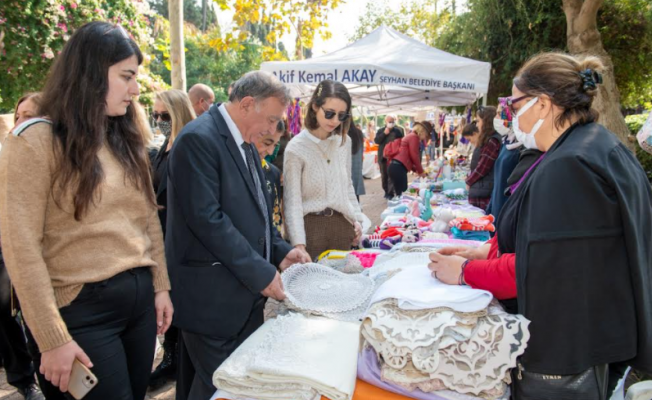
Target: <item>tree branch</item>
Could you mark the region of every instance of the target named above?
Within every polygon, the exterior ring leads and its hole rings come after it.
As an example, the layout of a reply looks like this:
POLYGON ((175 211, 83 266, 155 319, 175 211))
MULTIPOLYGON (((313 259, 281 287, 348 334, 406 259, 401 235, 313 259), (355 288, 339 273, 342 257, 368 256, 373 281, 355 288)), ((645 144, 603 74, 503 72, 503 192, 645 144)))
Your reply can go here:
POLYGON ((584 30, 593 29, 597 29, 597 17, 598 11, 603 4, 604 0, 584 0, 581 9, 579 18, 581 26, 584 30))

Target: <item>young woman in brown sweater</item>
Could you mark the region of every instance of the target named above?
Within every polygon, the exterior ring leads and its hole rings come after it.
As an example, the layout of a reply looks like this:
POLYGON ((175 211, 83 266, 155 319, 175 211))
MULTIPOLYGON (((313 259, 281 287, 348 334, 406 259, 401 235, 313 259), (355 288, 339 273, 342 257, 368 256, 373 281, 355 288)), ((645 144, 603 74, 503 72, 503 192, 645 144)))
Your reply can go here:
POLYGON ((76 358, 98 377, 98 383, 84 399, 143 399, 152 365, 156 334, 162 334, 170 325, 173 311, 169 295, 170 286, 165 263, 162 234, 153 191, 143 134, 139 130, 133 103, 139 92, 136 78, 143 55, 123 27, 94 21, 77 30, 54 63, 43 92, 42 112, 48 119, 31 119, 6 139, 0 158, 0 227, 6 265, 20 301, 23 314, 41 353, 41 373, 62 392, 67 392, 73 362, 76 358))

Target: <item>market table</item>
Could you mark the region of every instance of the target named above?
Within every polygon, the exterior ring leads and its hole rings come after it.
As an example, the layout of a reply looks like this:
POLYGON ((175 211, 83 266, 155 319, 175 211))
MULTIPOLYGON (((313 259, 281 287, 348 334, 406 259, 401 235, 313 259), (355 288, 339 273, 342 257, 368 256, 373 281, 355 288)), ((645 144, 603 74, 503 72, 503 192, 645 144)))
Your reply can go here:
MULTIPOLYGON (((355 391, 352 400, 414 400, 412 398, 389 392, 374 386, 364 381, 357 379, 355 391)), ((215 396, 210 400, 225 400, 215 396)), ((321 400, 330 400, 327 398, 322 396, 321 400)), ((292 400, 291 398, 286 400, 292 400)))

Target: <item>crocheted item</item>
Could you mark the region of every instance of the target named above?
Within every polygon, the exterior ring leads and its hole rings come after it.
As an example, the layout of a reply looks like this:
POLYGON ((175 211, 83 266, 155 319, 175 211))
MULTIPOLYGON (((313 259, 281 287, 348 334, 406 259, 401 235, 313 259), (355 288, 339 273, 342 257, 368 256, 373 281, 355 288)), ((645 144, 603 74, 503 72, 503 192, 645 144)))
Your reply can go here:
POLYGON ((360 260, 360 263, 363 268, 371 268, 373 265, 379 253, 369 252, 363 252, 353 251, 355 252, 351 252, 350 256, 354 256, 360 260))
POLYGON ((489 232, 485 231, 463 231, 455 227, 451 228, 451 233, 453 234, 453 238, 458 239, 464 240, 483 241, 488 241, 491 237, 489 232))
MULTIPOLYGON (((390 227, 382 232, 379 239, 384 239, 390 237, 395 237, 397 236, 402 237, 403 235, 403 231, 396 227, 390 227)), ((370 237, 371 240, 374 237, 370 237)), ((377 236, 375 235, 370 235, 373 236, 377 236)))
POLYGON ((463 314, 444 309, 413 311, 402 310, 389 300, 373 305, 363 323, 361 332, 363 337, 385 361, 382 374, 383 379, 407 388, 418 388, 424 391, 447 389, 466 394, 471 394, 489 399, 500 397, 504 394, 505 382, 509 382, 509 370, 516 366, 516 359, 524 352, 529 339, 528 320, 519 315, 506 314, 497 304, 485 309, 485 315, 478 313, 463 314))
POLYGON ((354 310, 367 302, 374 290, 374 283, 372 279, 361 275, 348 275, 314 263, 307 264, 296 264, 290 267, 281 275, 289 308, 317 314, 332 313, 339 313, 354 310))
POLYGON ((495 228, 494 224, 495 219, 493 215, 487 215, 482 217, 476 218, 457 218, 451 221, 450 224, 451 227, 455 227, 463 231, 480 231, 495 232, 495 228))

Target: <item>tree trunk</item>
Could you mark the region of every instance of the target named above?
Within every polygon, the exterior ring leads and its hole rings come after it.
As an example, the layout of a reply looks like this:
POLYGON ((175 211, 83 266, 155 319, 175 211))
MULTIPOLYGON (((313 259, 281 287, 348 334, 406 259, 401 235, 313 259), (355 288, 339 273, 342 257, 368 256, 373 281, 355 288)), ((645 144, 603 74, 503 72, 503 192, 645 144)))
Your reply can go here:
POLYGON ((207 16, 207 0, 202 0, 202 32, 206 32, 207 16))
POLYGON ((600 57, 605 67, 603 74, 603 84, 598 86, 598 94, 592 106, 600 113, 599 122, 618 136, 621 141, 631 149, 635 148, 628 138, 630 133, 621 112, 620 95, 615 79, 613 61, 603 46, 597 23, 597 14, 604 0, 563 0, 563 9, 566 15, 567 25, 567 45, 570 52, 577 55, 591 55, 600 57))
POLYGON ((179 90, 186 91, 186 79, 185 56, 184 49, 183 22, 183 0, 169 0, 170 44, 171 79, 173 88, 179 90))

